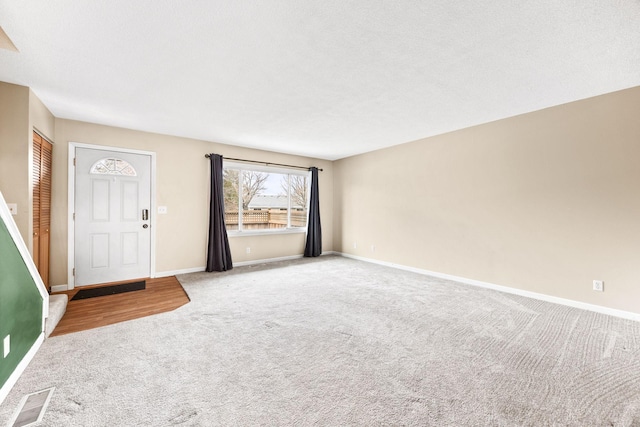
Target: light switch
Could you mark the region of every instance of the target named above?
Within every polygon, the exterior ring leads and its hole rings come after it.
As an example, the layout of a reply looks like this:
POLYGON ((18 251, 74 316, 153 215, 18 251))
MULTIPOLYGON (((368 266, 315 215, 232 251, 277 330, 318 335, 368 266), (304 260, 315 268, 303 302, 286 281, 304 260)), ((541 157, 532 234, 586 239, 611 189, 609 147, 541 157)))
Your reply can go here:
POLYGON ((11 214, 13 215, 17 215, 18 214, 18 210, 17 205, 16 203, 7 203, 7 205, 11 214))
POLYGON ((158 206, 158 214, 167 214, 168 210, 167 206, 158 206))

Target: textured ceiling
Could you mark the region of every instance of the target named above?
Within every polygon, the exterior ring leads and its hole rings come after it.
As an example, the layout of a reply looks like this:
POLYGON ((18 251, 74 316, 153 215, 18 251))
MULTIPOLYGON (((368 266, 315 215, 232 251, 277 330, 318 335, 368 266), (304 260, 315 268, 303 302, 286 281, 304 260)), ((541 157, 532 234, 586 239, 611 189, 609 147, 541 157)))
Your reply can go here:
POLYGON ((336 159, 609 92, 640 85, 640 0, 538 0, 531 2, 496 0, 473 2, 458 0, 407 1, 285 0, 268 1, 82 0, 0 0, 0 24, 20 52, 0 49, 0 80, 31 87, 55 116, 59 117, 327 159, 336 159))

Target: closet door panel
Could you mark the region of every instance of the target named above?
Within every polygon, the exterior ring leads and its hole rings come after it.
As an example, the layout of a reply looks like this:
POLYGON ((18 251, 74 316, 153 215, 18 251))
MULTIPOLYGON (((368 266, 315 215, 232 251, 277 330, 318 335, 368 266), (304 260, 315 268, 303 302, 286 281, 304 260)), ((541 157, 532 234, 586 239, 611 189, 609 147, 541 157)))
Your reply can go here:
POLYGON ((39 256, 40 252, 39 244, 40 240, 40 204, 41 170, 41 161, 42 139, 35 131, 33 134, 33 163, 32 167, 33 195, 33 241, 32 254, 35 265, 40 270, 39 256))
POLYGON ((49 287, 49 259, 50 237, 51 211, 52 168, 52 144, 43 139, 41 154, 41 169, 40 202, 40 239, 39 250, 40 274, 46 286, 49 287))
POLYGON ((52 144, 34 132, 33 137, 33 255, 34 261, 45 285, 49 288, 49 257, 51 212, 52 144))

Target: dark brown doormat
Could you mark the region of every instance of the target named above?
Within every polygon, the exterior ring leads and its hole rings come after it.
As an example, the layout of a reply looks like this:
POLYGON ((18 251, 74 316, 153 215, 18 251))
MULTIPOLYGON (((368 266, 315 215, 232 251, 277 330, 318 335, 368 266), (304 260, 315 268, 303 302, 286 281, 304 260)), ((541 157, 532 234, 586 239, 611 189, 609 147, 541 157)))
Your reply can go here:
POLYGON ((109 286, 86 289, 81 290, 76 293, 71 300, 77 300, 122 293, 134 291, 143 290, 146 288, 146 281, 139 281, 135 282, 109 286))

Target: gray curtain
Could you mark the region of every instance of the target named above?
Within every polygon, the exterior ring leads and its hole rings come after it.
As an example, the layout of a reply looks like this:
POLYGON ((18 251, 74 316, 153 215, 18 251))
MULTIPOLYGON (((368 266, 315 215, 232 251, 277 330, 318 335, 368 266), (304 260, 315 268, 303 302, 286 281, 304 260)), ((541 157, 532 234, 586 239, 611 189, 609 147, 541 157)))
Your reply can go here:
POLYGON ((214 153, 210 154, 211 174, 211 184, 209 232, 206 272, 218 271, 226 271, 233 268, 231 255, 225 223, 223 183, 223 157, 214 153))
POLYGON ((307 233, 307 237, 304 254, 305 257, 316 257, 321 255, 322 251, 322 240, 321 225, 319 205, 318 174, 318 169, 315 167, 310 168, 312 173, 311 186, 311 192, 308 222, 307 233))

